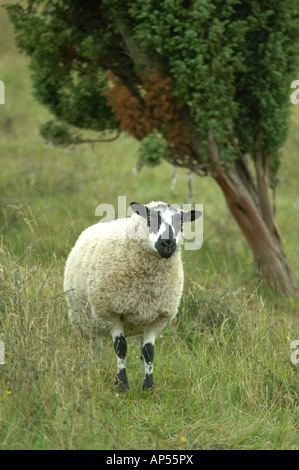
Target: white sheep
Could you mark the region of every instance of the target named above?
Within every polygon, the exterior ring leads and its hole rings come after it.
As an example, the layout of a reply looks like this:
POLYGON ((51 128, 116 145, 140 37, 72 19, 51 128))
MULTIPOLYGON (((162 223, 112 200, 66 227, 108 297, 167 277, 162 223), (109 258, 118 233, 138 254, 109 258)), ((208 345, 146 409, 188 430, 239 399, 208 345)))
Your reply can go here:
POLYGON ((65 268, 64 285, 71 321, 79 326, 86 335, 92 337, 96 344, 101 344, 102 335, 107 334, 112 336, 117 359, 117 382, 120 388, 129 389, 126 371, 126 360, 127 346, 126 337, 137 336, 140 341, 140 352, 144 376, 143 389, 149 390, 154 388, 153 372, 154 344, 157 334, 176 316, 182 294, 184 275, 181 257, 182 233, 183 222, 194 220, 202 215, 200 211, 193 210, 186 212, 161 202, 153 202, 145 206, 139 203, 130 203, 133 216, 106 223, 98 223, 83 231, 67 259, 65 268))

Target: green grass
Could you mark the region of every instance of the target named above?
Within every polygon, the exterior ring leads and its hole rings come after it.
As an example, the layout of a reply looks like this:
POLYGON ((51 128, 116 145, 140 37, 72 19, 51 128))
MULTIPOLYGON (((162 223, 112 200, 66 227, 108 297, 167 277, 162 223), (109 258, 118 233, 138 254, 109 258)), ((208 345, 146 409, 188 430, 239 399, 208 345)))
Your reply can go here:
MULTIPOLYGON (((104 202, 117 206, 117 195, 126 195, 128 204, 133 200, 144 202, 156 199, 179 203, 189 203, 184 171, 180 171, 176 187, 171 189, 170 167, 165 163, 155 170, 144 170, 137 175, 132 172, 137 160, 138 144, 126 135, 114 143, 78 147, 69 152, 45 146, 38 132, 39 125, 49 119, 49 113, 33 99, 27 59, 17 53, 12 41, 12 32, 4 12, 0 10, 0 79, 6 83, 6 104, 0 106, 0 339, 6 343, 6 365, 0 365, 0 449, 298 449, 298 367, 290 363, 290 342, 299 338, 297 300, 284 298, 263 286, 256 277, 251 254, 239 230, 229 214, 220 190, 210 178, 194 179, 195 202, 204 203, 204 245, 200 251, 184 252, 185 290, 177 320, 166 328, 157 339, 155 362, 156 391, 151 394, 143 393, 137 341, 129 340, 128 373, 131 390, 118 396, 113 384, 116 368, 112 342, 107 338, 101 363, 94 359, 89 344, 70 329, 62 287, 64 261, 79 233, 86 227, 96 222, 95 208, 104 202)), ((299 282, 298 243, 299 224, 298 211, 299 205, 297 153, 298 143, 299 108, 294 107, 291 134, 284 148, 285 158, 279 174, 281 181, 277 196, 277 217, 290 263, 299 282)))

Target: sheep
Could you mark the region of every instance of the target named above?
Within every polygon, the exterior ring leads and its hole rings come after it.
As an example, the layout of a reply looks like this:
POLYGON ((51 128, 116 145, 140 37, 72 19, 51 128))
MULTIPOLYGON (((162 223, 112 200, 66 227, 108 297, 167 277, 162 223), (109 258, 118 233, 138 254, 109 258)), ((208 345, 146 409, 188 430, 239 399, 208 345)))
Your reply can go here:
POLYGON ((154 390, 153 367, 155 338, 162 330, 177 314, 183 290, 184 275, 181 254, 181 249, 183 238, 183 223, 193 221, 202 215, 198 210, 182 211, 163 202, 152 202, 147 205, 133 202, 129 205, 134 213, 130 217, 115 220, 105 223, 97 223, 83 231, 69 255, 65 264, 64 287, 71 322, 78 325, 87 337, 91 337, 96 345, 101 346, 103 334, 112 336, 117 362, 117 372, 116 383, 120 389, 129 389, 126 371, 127 337, 134 336, 139 338, 141 363, 143 368, 143 390, 154 390))

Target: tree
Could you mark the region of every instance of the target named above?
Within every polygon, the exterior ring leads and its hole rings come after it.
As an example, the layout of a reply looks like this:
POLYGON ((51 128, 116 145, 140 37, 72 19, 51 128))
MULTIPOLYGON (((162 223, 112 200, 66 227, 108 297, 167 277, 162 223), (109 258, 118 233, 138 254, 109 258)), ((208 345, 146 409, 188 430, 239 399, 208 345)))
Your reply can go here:
POLYGON ((222 190, 228 206, 249 244, 259 272, 264 280, 290 294, 295 292, 296 284, 283 250, 283 244, 275 219, 275 213, 268 188, 277 189, 277 173, 281 160, 280 149, 287 135, 290 106, 290 85, 298 68, 299 46, 298 22, 299 2, 287 0, 283 2, 250 0, 134 0, 127 2, 120 0, 49 0, 28 0, 26 6, 15 4, 6 7, 14 24, 17 45, 31 57, 31 68, 35 95, 57 118, 43 125, 41 131, 44 136, 58 145, 67 145, 84 141, 78 130, 87 129, 98 131, 126 131, 141 141, 142 160, 138 164, 157 165, 162 158, 177 166, 188 168, 199 175, 208 175, 214 178, 222 190))

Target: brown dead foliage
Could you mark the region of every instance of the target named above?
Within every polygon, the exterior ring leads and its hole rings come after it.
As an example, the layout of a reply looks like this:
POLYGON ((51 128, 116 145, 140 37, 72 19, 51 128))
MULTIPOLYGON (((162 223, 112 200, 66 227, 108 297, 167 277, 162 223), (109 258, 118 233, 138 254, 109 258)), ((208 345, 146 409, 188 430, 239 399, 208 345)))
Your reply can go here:
POLYGON ((113 73, 107 74, 107 79, 113 82, 114 87, 104 92, 108 99, 107 103, 112 109, 120 123, 120 129, 125 130, 138 139, 141 139, 153 131, 156 126, 156 122, 151 116, 148 108, 142 103, 140 99, 134 96, 127 86, 123 85, 119 79, 113 73))
POLYGON ((173 98, 171 90, 171 79, 168 77, 164 77, 155 69, 153 73, 147 76, 141 76, 143 86, 146 91, 145 100, 146 106, 150 109, 151 113, 161 125, 163 132, 165 138, 178 153, 185 154, 190 154, 189 144, 191 137, 189 130, 180 113, 177 101, 173 98))
POLYGON ((138 77, 142 85, 140 94, 136 96, 112 73, 107 74, 107 79, 113 82, 114 87, 104 92, 108 99, 107 103, 112 109, 120 123, 120 128, 127 131, 136 138, 141 139, 156 129, 162 133, 171 146, 177 153, 190 155, 190 150, 188 146, 191 139, 190 132, 179 111, 177 101, 173 97, 171 91, 171 79, 154 70, 150 75, 139 74, 138 77))

